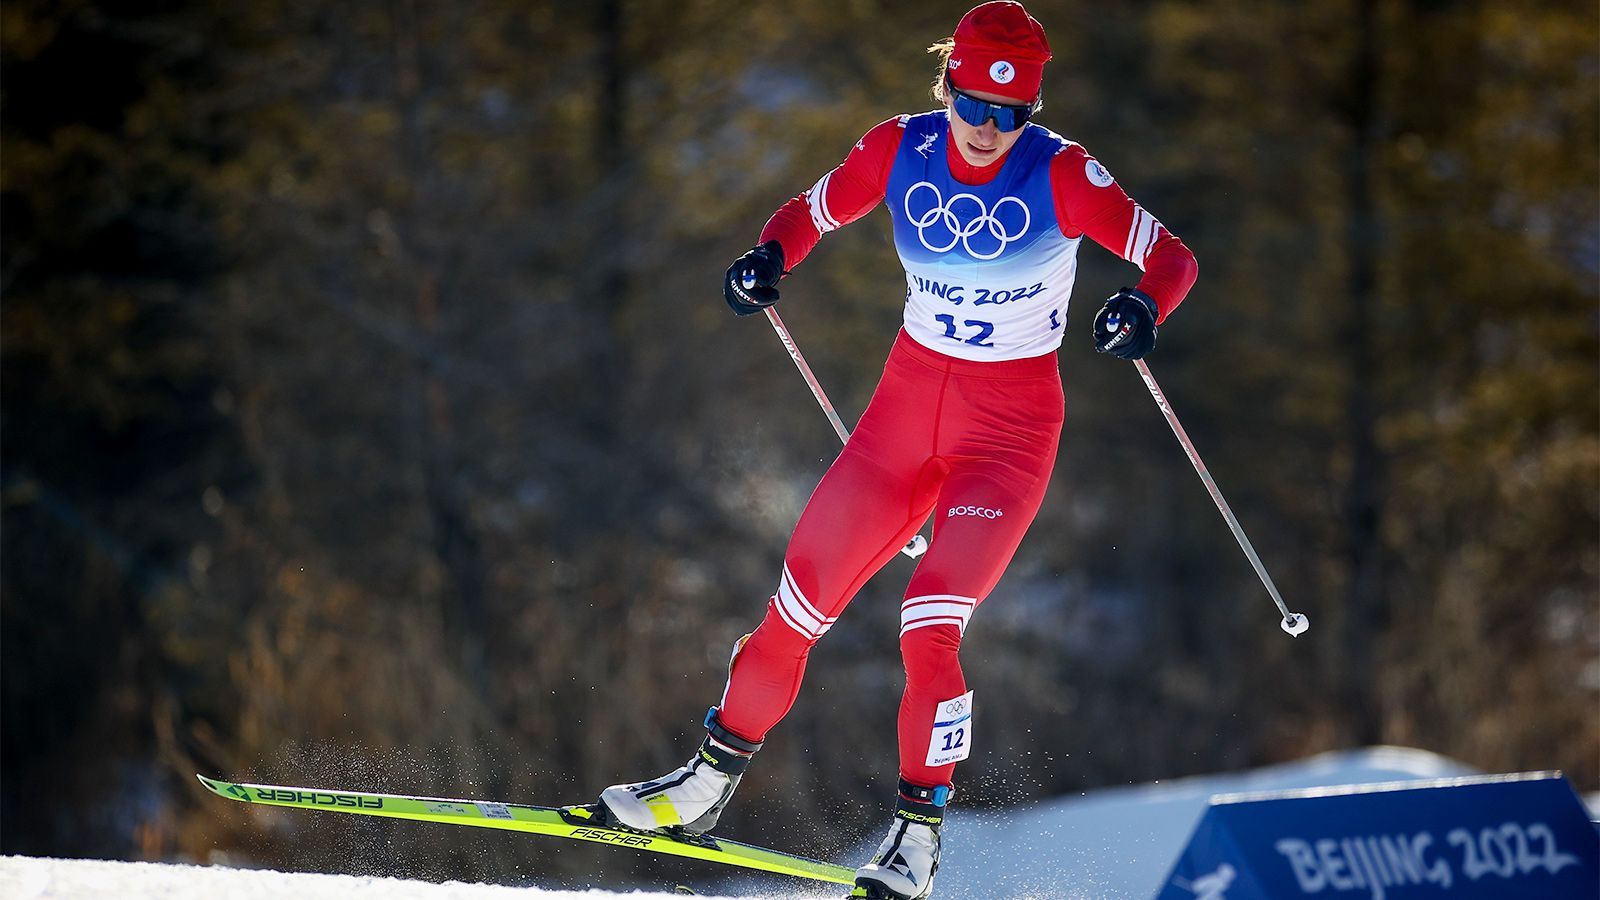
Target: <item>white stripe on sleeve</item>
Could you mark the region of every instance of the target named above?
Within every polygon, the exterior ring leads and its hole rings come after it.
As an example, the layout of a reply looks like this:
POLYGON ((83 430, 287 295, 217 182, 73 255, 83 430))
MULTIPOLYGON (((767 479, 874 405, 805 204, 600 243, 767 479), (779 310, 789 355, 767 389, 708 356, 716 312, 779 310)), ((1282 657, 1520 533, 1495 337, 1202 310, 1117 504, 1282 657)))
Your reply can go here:
POLYGON ((1122 256, 1126 260, 1132 260, 1134 244, 1146 215, 1142 208, 1136 205, 1122 256))
POLYGON ((1164 227, 1159 221, 1136 205, 1134 220, 1130 230, 1125 256, 1127 260, 1137 265, 1144 271, 1149 252, 1153 247, 1160 232, 1164 227))
POLYGON ((810 190, 807 195, 807 201, 812 220, 819 233, 825 234, 840 227, 839 223, 831 214, 827 206, 826 197, 826 191, 833 172, 831 171, 822 176, 810 190))

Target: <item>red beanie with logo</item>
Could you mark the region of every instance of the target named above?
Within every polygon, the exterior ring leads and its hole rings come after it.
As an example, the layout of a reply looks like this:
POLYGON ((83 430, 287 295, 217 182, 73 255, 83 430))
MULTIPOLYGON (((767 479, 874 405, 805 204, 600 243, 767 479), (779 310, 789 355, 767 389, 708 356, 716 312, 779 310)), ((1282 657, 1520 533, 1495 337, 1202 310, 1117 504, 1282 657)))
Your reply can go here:
POLYGON ((954 34, 954 49, 948 61, 948 72, 953 85, 960 90, 993 94, 1023 103, 1033 102, 1039 95, 1044 63, 1052 57, 1042 25, 1028 14, 1022 4, 1011 0, 994 0, 973 8, 960 21, 954 34))

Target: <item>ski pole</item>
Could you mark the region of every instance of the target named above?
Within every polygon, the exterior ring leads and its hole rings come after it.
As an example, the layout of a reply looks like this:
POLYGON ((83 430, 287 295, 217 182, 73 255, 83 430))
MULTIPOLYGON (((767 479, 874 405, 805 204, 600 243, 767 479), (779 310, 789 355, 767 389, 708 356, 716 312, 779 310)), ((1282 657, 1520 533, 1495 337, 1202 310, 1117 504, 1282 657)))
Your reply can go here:
MULTIPOLYGON (((850 433, 828 398, 773 306, 768 306, 764 310, 769 321, 842 442, 847 443, 850 433)), ((919 532, 899 551, 914 560, 926 552, 927 542, 919 532)))
POLYGON ((1145 384, 1210 494, 1221 514, 1283 616, 1280 626, 1293 637, 1303 633, 1309 628, 1309 620, 1304 614, 1290 612, 1254 549, 1220 491, 1144 361, 1140 359, 1134 362, 1145 384))

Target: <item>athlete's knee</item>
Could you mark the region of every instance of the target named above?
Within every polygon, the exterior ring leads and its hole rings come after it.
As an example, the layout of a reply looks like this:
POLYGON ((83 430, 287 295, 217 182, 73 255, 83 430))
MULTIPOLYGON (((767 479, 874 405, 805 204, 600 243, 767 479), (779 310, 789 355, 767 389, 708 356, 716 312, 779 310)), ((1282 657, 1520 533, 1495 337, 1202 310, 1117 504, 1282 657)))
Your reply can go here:
POLYGON ((750 636, 740 655, 748 653, 775 658, 805 658, 819 638, 795 628, 777 607, 777 600, 769 601, 764 619, 750 636))
POLYGON ((911 668, 916 660, 929 659, 931 665, 947 665, 954 661, 965 628, 977 604, 977 599, 943 592, 926 592, 915 583, 902 607, 901 643, 909 674, 913 674, 911 668))
POLYGON ((959 652, 962 634, 960 628, 954 624, 942 623, 910 628, 902 632, 900 639, 902 655, 909 683, 920 684, 934 681, 953 675, 959 677, 959 652))
POLYGON ((818 598, 817 579, 811 567, 802 560, 786 560, 777 589, 771 597, 766 621, 763 625, 780 623, 809 646, 816 643, 835 623, 837 615, 824 612, 823 608, 835 609, 818 598))

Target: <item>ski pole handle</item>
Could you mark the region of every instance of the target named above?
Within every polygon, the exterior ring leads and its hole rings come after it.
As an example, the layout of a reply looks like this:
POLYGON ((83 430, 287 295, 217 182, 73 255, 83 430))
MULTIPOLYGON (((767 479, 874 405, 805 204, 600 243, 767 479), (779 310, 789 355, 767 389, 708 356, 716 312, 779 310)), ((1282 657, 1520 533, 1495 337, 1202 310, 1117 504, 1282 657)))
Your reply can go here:
POLYGON ((1133 361, 1145 384, 1239 544, 1283 616, 1280 626, 1286 633, 1296 637, 1309 629, 1309 619, 1303 614, 1290 612, 1258 556, 1188 436, 1144 361, 1140 359, 1133 361))
MULTIPOLYGON (((831 424, 842 443, 847 443, 850 433, 828 398, 775 309, 770 305, 764 309, 767 318, 831 424)), ((929 544, 919 532, 899 551, 910 558, 917 559, 925 553, 929 544)))

